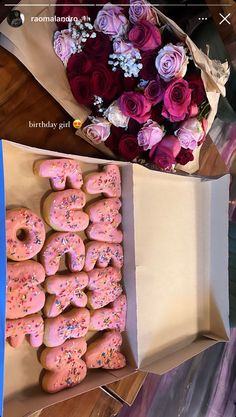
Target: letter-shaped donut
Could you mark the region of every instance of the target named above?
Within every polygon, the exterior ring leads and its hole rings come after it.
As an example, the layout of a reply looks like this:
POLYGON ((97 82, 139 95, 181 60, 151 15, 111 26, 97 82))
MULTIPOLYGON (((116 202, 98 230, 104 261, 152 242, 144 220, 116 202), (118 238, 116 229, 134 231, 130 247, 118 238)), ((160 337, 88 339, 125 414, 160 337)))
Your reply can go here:
POLYGON ((45 228, 42 219, 30 210, 26 208, 18 208, 16 209, 7 210, 6 215, 6 241, 7 257, 12 260, 16 261, 20 261, 27 260, 34 257, 41 249, 44 243, 45 237, 45 228))
POLYGON ((111 244, 93 241, 86 244, 86 252, 84 270, 87 271, 91 271, 95 265, 98 267, 107 267, 111 262, 111 265, 117 268, 121 268, 123 264, 123 250, 121 244, 109 243, 111 244))
POLYGON ((88 330, 90 318, 90 314, 88 309, 84 308, 74 308, 68 312, 60 315, 54 318, 46 318, 45 323, 44 344, 48 347, 55 347, 60 345, 64 343, 67 339, 72 338, 77 338, 85 336, 88 330))
POLYGON ((112 308, 102 308, 91 312, 91 314, 89 330, 94 330, 101 331, 106 329, 124 331, 126 322, 126 313, 127 307, 126 296, 123 294, 112 303, 112 308))
POLYGON ((39 176, 46 178, 49 178, 52 189, 56 191, 65 190, 66 184, 70 188, 80 189, 83 183, 82 173, 81 168, 79 164, 76 160, 70 159, 53 159, 49 160, 41 160, 37 161, 34 165, 34 173, 39 176))
POLYGON ((48 237, 42 250, 40 255, 42 263, 48 276, 55 275, 59 268, 60 263, 60 259, 63 255, 67 254, 67 260, 68 266, 71 272, 76 272, 82 270, 84 265, 85 253, 85 249, 84 244, 81 238, 75 233, 67 232, 63 233, 57 232, 48 237))
POLYGON ((87 373, 87 368, 85 362, 81 358, 86 351, 87 347, 86 341, 83 337, 78 339, 69 340, 59 347, 45 348, 40 355, 40 364, 47 370, 43 373, 42 380, 42 386, 43 390, 49 393, 54 393, 62 390, 66 388, 69 388, 78 384, 84 379, 87 373))
POLYGON ((8 320, 6 322, 6 338, 11 346, 15 348, 19 347, 22 343, 26 335, 30 335, 28 341, 31 346, 36 348, 42 345, 43 342, 44 324, 42 317, 37 314, 33 314, 35 315, 31 315, 21 318, 22 319, 8 320))
POLYGON ((121 279, 121 270, 110 267, 106 268, 98 268, 88 272, 89 282, 87 287, 91 290, 87 292, 88 304, 92 309, 96 309, 101 308, 112 302, 121 295, 122 291, 122 287, 119 282, 121 279))
POLYGON ((95 240, 103 242, 112 243, 121 243, 123 239, 123 235, 122 231, 114 227, 110 224, 98 223, 91 223, 86 230, 86 234, 89 239, 91 240, 95 240))
POLYGON ((86 229, 89 223, 89 216, 81 210, 84 206, 86 202, 86 197, 84 193, 80 190, 68 189, 70 190, 66 190, 58 192, 52 192, 45 200, 43 206, 43 212, 45 221, 55 230, 60 231, 69 231, 76 232, 81 231, 86 229))
POLYGON ((88 213, 90 220, 92 223, 96 223, 111 224, 112 226, 116 228, 120 224, 122 219, 121 215, 119 211, 121 207, 121 203, 120 199, 116 198, 107 198, 98 201, 91 204, 85 209, 86 213, 88 213))
POLYGON ((45 302, 45 293, 39 285, 45 280, 45 272, 43 267, 40 263, 30 260, 29 261, 15 262, 7 262, 7 286, 6 309, 6 319, 15 319, 23 317, 30 314, 33 314, 40 311, 43 307, 45 302))
POLYGON ((103 172, 97 173, 93 173, 89 174, 85 177, 84 184, 84 188, 86 192, 90 194, 94 194, 103 193, 107 197, 121 197, 121 180, 119 166, 110 164, 112 165, 107 165, 103 168, 103 172))
POLYGON ((84 357, 86 364, 88 368, 96 368, 115 369, 119 369, 125 367, 126 363, 125 357, 120 351, 122 343, 122 336, 118 331, 114 331, 107 332, 101 337, 94 342, 89 345, 84 357))
POLYGON ((87 297, 83 290, 87 286, 88 282, 88 276, 85 272, 78 273, 71 273, 64 275, 58 275, 52 276, 47 278, 44 286, 48 294, 53 294, 47 296, 46 303, 44 308, 44 312, 47 317, 54 317, 58 316, 61 312, 71 304, 76 307, 85 307, 87 303, 87 297))

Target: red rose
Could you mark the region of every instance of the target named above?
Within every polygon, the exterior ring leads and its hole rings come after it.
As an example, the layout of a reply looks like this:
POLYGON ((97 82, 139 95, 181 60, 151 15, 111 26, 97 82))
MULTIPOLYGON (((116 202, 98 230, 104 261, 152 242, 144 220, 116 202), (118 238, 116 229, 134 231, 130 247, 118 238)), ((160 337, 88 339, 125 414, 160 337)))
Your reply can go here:
POLYGON ((159 30, 156 26, 149 22, 150 21, 140 20, 142 21, 138 21, 130 31, 128 35, 128 37, 130 41, 134 46, 135 47, 142 51, 149 51, 158 48, 161 44, 161 35, 159 30))
POLYGON ((119 128, 114 126, 115 125, 111 125, 111 133, 107 140, 104 143, 107 147, 113 151, 113 153, 118 155, 118 148, 120 139, 124 132, 123 128, 119 128))
POLYGON ((176 158, 176 163, 178 163, 182 165, 186 165, 188 162, 193 161, 194 157, 192 151, 189 149, 180 148, 182 149, 180 151, 176 158))
POLYGON ((118 151, 121 157, 122 156, 125 160, 129 161, 133 161, 136 157, 140 155, 142 151, 142 149, 138 144, 137 139, 134 135, 124 134, 121 138, 119 144, 118 151))
POLYGON ((160 77, 157 75, 155 80, 151 80, 146 87, 144 91, 144 96, 154 105, 158 103, 163 100, 164 90, 160 77))
POLYGON ((144 79, 145 80, 152 80, 156 78, 157 72, 155 65, 155 61, 157 54, 156 52, 152 51, 147 51, 140 54, 142 55, 142 59, 141 62, 143 66, 143 67, 140 72, 140 77, 144 79))
POLYGON ((188 82, 189 86, 189 87, 192 91, 192 102, 199 106, 199 104, 200 106, 206 97, 204 85, 200 75, 196 73, 192 73, 185 77, 188 82))
POLYGON ((128 116, 134 119, 140 123, 145 123, 150 117, 151 104, 141 93, 133 92, 126 92, 119 98, 118 103, 120 108, 122 112, 125 116, 128 116))
POLYGON ((160 168, 164 170, 169 170, 176 162, 176 157, 179 153, 181 148, 181 146, 178 139, 174 136, 165 136, 162 140, 151 149, 149 153, 150 160, 160 168))
MULTIPOLYGON (((57 5, 55 9, 55 16, 60 18, 65 17, 69 17, 67 16, 78 18, 78 19, 82 17, 83 16, 87 16, 89 15, 88 8, 84 6, 67 6, 68 2, 67 0, 57 0, 57 5), (57 6, 59 5, 64 5, 62 6, 57 6)), ((68 22, 57 21, 56 23, 59 30, 66 29, 68 28, 68 22)), ((73 3, 77 4, 78 2, 77 0, 73 0, 68 3, 73 4, 73 3)))
POLYGON ((113 49, 112 48, 112 43, 107 35, 102 34, 104 33, 97 32, 96 34, 96 38, 91 38, 87 39, 87 40, 84 47, 83 46, 83 51, 92 59, 96 61, 97 60, 103 59, 105 61, 109 60, 108 59, 108 55, 112 53, 113 49))
POLYGON ((69 79, 71 79, 78 75, 89 74, 91 71, 93 67, 93 61, 91 61, 89 57, 82 51, 82 52, 74 54, 70 57, 68 61, 66 71, 67 69, 67 75, 69 79))
POLYGON ((121 87, 121 83, 119 78, 119 74, 112 72, 110 68, 106 67, 107 66, 101 63, 96 65, 93 69, 91 76, 91 90, 94 96, 95 95, 101 96, 104 100, 113 101, 117 97, 121 87))
POLYGON ((152 107, 151 112, 151 119, 157 122, 161 125, 167 120, 162 116, 162 105, 160 103, 157 105, 152 107))
POLYGON ((74 79, 69 80, 70 84, 71 90, 75 98, 78 102, 78 103, 89 107, 92 105, 93 101, 93 95, 91 91, 89 77, 85 76, 81 76, 79 75, 73 78, 74 79))
POLYGON ((181 121, 185 119, 189 114, 192 114, 191 109, 191 89, 190 89, 187 81, 183 79, 177 79, 169 84, 164 94, 164 104, 162 112, 163 116, 173 122, 181 121))

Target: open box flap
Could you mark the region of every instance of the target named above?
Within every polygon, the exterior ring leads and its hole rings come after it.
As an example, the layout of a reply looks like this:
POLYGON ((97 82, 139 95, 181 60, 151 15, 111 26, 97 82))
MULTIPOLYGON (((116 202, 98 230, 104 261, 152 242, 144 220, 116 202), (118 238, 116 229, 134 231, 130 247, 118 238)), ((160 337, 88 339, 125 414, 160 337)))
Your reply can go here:
POLYGON ((227 241, 228 219, 228 193, 229 179, 228 175, 218 179, 204 181, 200 178, 187 177, 162 173, 148 170, 141 166, 133 165, 134 216, 137 308, 137 336, 138 368, 151 371, 154 363, 153 372, 161 373, 170 369, 192 356, 194 349, 202 349, 213 342, 207 337, 200 343, 202 335, 213 334, 215 339, 228 340, 229 331, 228 308, 228 246, 227 241), (167 356, 171 354, 169 366, 167 356), (180 351, 172 356, 173 351, 180 351))

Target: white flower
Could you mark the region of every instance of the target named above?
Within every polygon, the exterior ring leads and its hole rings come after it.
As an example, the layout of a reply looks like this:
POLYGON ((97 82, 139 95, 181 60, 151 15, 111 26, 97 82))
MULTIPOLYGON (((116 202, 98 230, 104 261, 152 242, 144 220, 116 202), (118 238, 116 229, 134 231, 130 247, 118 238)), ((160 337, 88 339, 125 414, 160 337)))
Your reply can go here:
POLYGON ((128 125, 129 121, 129 117, 124 115, 121 111, 116 100, 108 107, 109 108, 105 111, 104 116, 107 117, 108 121, 115 126, 118 127, 126 128, 128 125))

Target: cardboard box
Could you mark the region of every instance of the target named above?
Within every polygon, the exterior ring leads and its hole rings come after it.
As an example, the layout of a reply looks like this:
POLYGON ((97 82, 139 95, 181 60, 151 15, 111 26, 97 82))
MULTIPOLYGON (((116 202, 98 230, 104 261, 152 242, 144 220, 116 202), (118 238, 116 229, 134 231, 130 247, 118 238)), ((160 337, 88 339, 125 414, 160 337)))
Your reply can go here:
MULTIPOLYGON (((229 337, 228 304, 228 198, 229 176, 212 179, 182 176, 157 172, 135 164, 114 162, 120 166, 122 178, 122 208, 124 239, 124 259, 123 282, 128 301, 127 327, 124 336, 124 351, 128 359, 128 367, 118 371, 92 370, 80 385, 53 395, 43 393, 38 384, 38 379, 41 368, 37 361, 36 352, 25 342, 20 349, 13 349, 6 344, 5 351, 4 417, 25 417, 37 410, 130 375, 137 369, 161 374, 174 367, 220 341, 227 341, 229 337)), ((26 206, 40 215, 40 201, 49 188, 49 182, 34 175, 32 170, 33 164, 37 159, 57 157, 71 157, 80 161, 84 173, 95 171, 101 166, 108 164, 108 161, 46 151, 2 141, 2 158, 4 165, 6 207, 26 206)), ((2 322, 1 360, 4 353, 4 305, 5 287, 4 276, 6 266, 3 242, 1 267, 2 277, 0 282, 2 298, 0 305, 2 322)), ((1 223, 0 238, 4 243, 4 204, 1 198, 1 223)))

